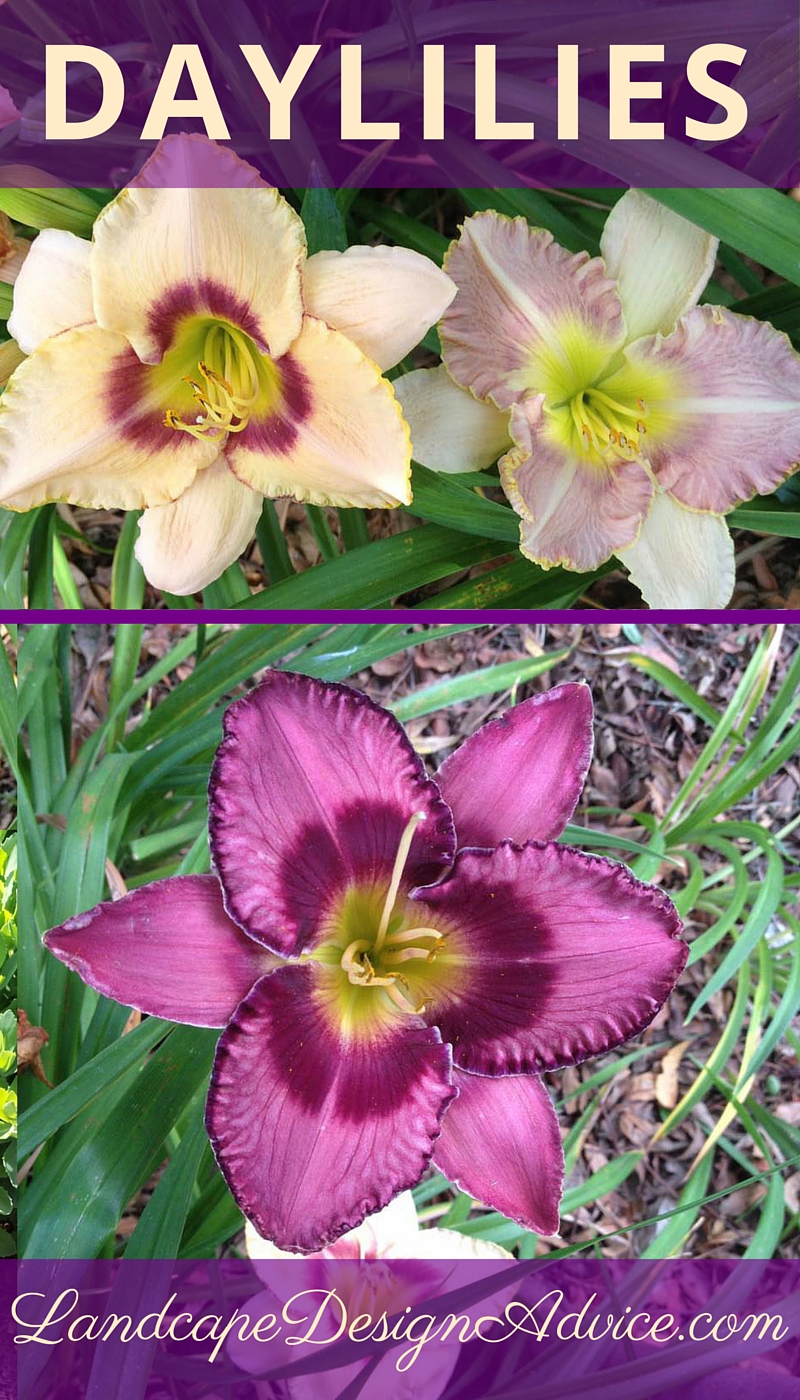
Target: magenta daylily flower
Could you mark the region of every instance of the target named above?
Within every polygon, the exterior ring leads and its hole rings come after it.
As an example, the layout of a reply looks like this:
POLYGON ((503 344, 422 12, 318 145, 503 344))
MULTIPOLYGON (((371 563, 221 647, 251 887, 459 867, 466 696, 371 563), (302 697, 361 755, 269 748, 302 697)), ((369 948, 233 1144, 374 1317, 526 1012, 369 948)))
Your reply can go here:
POLYGON ((558 1122, 539 1074, 603 1052, 643 1030, 664 1002, 687 960, 677 914, 666 894, 635 879, 625 866, 554 843, 574 810, 592 754, 591 697, 585 685, 567 684, 527 701, 486 725, 450 756, 432 781, 397 720, 362 693, 291 673, 272 672, 250 695, 230 706, 210 782, 210 844, 216 874, 165 879, 74 918, 45 936, 48 948, 103 994, 157 1016, 196 1025, 224 1027, 215 1058, 205 1121, 219 1164, 237 1202, 262 1235, 285 1250, 318 1251, 420 1180, 430 1160, 468 1193, 541 1234, 555 1233, 564 1167, 558 1122))

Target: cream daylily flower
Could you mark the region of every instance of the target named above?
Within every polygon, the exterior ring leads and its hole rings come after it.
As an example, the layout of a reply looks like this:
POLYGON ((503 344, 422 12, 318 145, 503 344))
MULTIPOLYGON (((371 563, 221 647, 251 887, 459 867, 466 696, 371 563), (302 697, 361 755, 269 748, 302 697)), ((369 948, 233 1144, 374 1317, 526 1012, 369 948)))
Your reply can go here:
MULTIPOLYGON (((321 1252, 303 1256, 283 1251, 261 1237, 249 1221, 245 1227, 245 1248, 256 1272, 269 1289, 240 1306, 253 1318, 274 1312, 276 1296, 283 1305, 305 1289, 335 1289, 351 1321, 367 1312, 377 1323, 385 1309, 388 1316, 402 1313, 404 1307, 420 1307, 466 1280, 458 1265, 513 1263, 515 1257, 493 1242, 465 1236, 447 1228, 420 1229, 412 1194, 408 1190, 321 1252)), ((457 1329, 447 1342, 432 1342, 406 1371, 396 1370, 398 1351, 391 1351, 380 1362, 360 1392, 365 1400, 381 1400, 389 1393, 396 1400, 434 1400, 443 1392, 458 1359, 460 1342, 457 1329)), ((366 1359, 334 1370, 290 1377, 283 1380, 291 1400, 335 1400, 365 1367, 366 1359)), ((227 1348, 231 1358, 242 1370, 255 1374, 316 1351, 314 1342, 290 1348, 280 1339, 271 1348, 230 1337, 227 1348)), ((507 1286, 463 1313, 474 1321, 481 1316, 500 1316, 517 1289, 507 1286)))
POLYGON ((461 471, 488 467, 506 446, 500 465, 503 488, 521 518, 521 552, 541 565, 590 571, 617 554, 652 607, 725 607, 734 584, 733 546, 723 514, 745 499, 776 488, 800 460, 800 359, 784 334, 759 321, 697 302, 714 268, 717 240, 636 190, 624 195, 609 215, 601 240, 602 258, 571 254, 525 221, 487 212, 467 218, 444 263, 459 289, 440 326, 444 367, 413 372, 396 381, 396 391, 411 427, 415 459, 436 470, 461 471))
POLYGON ((252 538, 264 498, 285 495, 327 506, 393 506, 410 501, 410 444, 407 426, 384 371, 415 346, 452 300, 455 285, 432 261, 406 249, 360 248, 308 257, 303 223, 284 198, 231 152, 199 136, 167 137, 138 177, 97 218, 91 244, 60 230, 44 230, 35 241, 17 279, 9 331, 27 358, 13 375, 0 403, 0 504, 21 511, 55 500, 103 508, 144 509, 136 552, 151 583, 177 594, 193 593, 221 574, 252 538))

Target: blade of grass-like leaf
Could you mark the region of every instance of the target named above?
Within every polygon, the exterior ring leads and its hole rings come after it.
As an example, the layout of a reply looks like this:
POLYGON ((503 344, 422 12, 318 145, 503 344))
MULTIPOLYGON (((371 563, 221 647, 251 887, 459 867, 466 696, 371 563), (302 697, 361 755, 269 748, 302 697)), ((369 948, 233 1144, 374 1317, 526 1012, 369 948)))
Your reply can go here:
POLYGON ((691 966, 717 945, 738 922, 746 905, 748 893, 747 869, 734 845, 712 831, 700 831, 696 835, 695 839, 698 845, 707 846, 726 855, 734 870, 734 886, 732 892, 727 888, 725 906, 719 917, 709 929, 692 941, 687 965, 691 966))
POLYGON ((794 933, 790 974, 779 1005, 771 1019, 763 1037, 761 1044, 753 1057, 750 1067, 753 1074, 768 1060, 800 1010, 800 923, 790 917, 789 921, 794 933))
POLYGON ((477 697, 510 689, 550 670, 569 655, 570 647, 543 656, 498 664, 460 676, 432 683, 406 696, 389 706, 397 718, 404 722, 477 697))
POLYGON ((774 644, 776 636, 774 627, 768 627, 755 650, 734 693, 666 813, 663 824, 666 829, 673 828, 673 836, 676 841, 680 839, 676 831, 686 829, 686 815, 698 802, 698 784, 732 734, 741 732, 743 715, 751 702, 761 677, 767 656, 774 644), (684 817, 682 828, 678 826, 678 816, 684 817))
POLYGON ((653 1136, 652 1145, 671 1132, 686 1116, 712 1086, 714 1075, 724 1067, 737 1041, 746 1015, 751 983, 749 966, 746 961, 739 969, 736 994, 721 1035, 707 1058, 703 1069, 689 1088, 659 1126, 653 1136))
POLYGON ((189 1119, 180 1142, 148 1202, 125 1251, 125 1259, 175 1259, 180 1244, 198 1170, 208 1143, 204 1122, 205 1094, 203 1089, 189 1112, 189 1119))
POLYGON ((86 1128, 78 1151, 66 1139, 54 1151, 41 1175, 36 1177, 26 1198, 30 1225, 26 1254, 35 1258, 94 1258, 116 1226, 125 1205, 161 1160, 165 1131, 175 1122, 208 1077, 218 1032, 178 1026, 152 1056, 107 1116, 98 1113, 86 1128), (70 1199, 70 1212, 63 1211, 63 1199, 70 1199))
POLYGON ((429 257, 440 265, 449 245, 450 240, 424 224, 392 208, 364 195, 360 195, 354 205, 354 213, 364 221, 372 223, 399 245, 409 247, 429 257))
MULTIPOLYGON (((690 1168, 690 1174, 713 1148, 730 1123, 738 1116, 746 1131, 750 1132, 758 1150, 771 1162, 768 1151, 747 1116, 744 1106, 752 1088, 754 1076, 750 1068, 762 1034, 762 1026, 768 1011, 771 989, 771 967, 769 951, 763 941, 758 950, 758 975, 752 1001, 751 1012, 736 1078, 727 1104, 690 1168)), ((721 1087, 717 1076, 711 1076, 717 1087, 721 1087)))
POLYGON ((388 538, 382 538, 262 591, 250 599, 247 606, 258 610, 363 607, 367 597, 371 607, 376 607, 427 584, 496 557, 505 551, 497 543, 427 524, 388 538))
POLYGON ((17 702, 17 689, 8 652, 0 641, 0 748, 5 755, 9 767, 15 775, 20 771, 17 759, 18 737, 17 702))
POLYGON ((447 476, 415 463, 412 471, 413 499, 408 511, 434 523, 468 533, 519 544, 519 518, 510 508, 478 496, 475 492, 449 480, 447 476))
POLYGON ((736 941, 694 1000, 685 1017, 687 1025, 713 994, 734 977, 743 963, 755 948, 771 923, 782 897, 784 872, 782 859, 770 840, 769 835, 753 823, 719 823, 719 835, 746 835, 761 846, 767 861, 767 868, 751 911, 736 941))
POLYGON ((233 1199, 225 1182, 211 1158, 214 1173, 210 1182, 189 1212, 179 1254, 181 1258, 205 1257, 224 1241, 229 1239, 241 1229, 244 1223, 242 1214, 233 1199))
POLYGON ((720 713, 680 676, 666 666, 644 653, 630 652, 625 654, 625 659, 658 682, 660 686, 672 694, 713 728, 719 723, 720 713))
POLYGON ((113 609, 135 610, 142 606, 145 588, 145 578, 143 570, 134 554, 135 543, 138 535, 138 525, 141 515, 139 511, 128 511, 125 515, 115 550, 112 568, 111 595, 111 605, 113 609))
POLYGON ((66 555, 58 533, 54 530, 52 541, 53 561, 53 576, 54 586, 67 609, 83 610, 83 603, 72 575, 66 555))
POLYGON ((311 505, 305 505, 306 514, 323 560, 330 560, 336 558, 340 552, 338 544, 333 532, 324 508, 311 505))
POLYGON ((641 1257, 645 1259, 666 1259, 679 1254, 701 1212, 708 1186, 714 1154, 709 1153, 684 1186, 678 1199, 678 1208, 689 1207, 671 1217, 657 1233, 652 1241, 642 1252, 641 1257))
POLYGON ((1 512, 4 526, 0 548, 0 606, 11 609, 22 609, 24 605, 24 581, 23 574, 25 558, 30 538, 43 507, 23 513, 1 512))
POLYGON ((207 608, 229 608, 246 602, 250 597, 250 591, 239 563, 235 562, 228 567, 220 577, 202 590, 203 606, 207 608))
POLYGON ((197 841, 205 830, 206 822, 205 817, 172 826, 169 830, 149 834, 131 841, 130 846, 131 857, 136 861, 146 861, 167 851, 171 851, 197 841))
POLYGON ((295 660, 285 663, 284 669, 295 669, 324 680, 344 680, 379 661, 425 642, 445 639, 472 630, 472 624, 454 624, 428 627, 423 631, 415 630, 414 624, 340 625, 306 649, 295 660))
POLYGON ((75 189, 42 189, 0 188, 0 209, 12 219, 22 224, 39 229, 48 228, 64 229, 86 239, 91 237, 94 222, 101 207, 96 197, 86 191, 75 189))
POLYGON ((780 1173, 776 1173, 768 1181, 766 1197, 760 1205, 756 1227, 743 1255, 744 1259, 770 1259, 775 1257, 783 1228, 785 1214, 784 1193, 784 1182, 780 1173))
POLYGON ((129 751, 146 748, 165 735, 185 730, 193 721, 206 718, 210 707, 257 671, 274 664, 318 637, 326 629, 324 624, 279 624, 266 628, 255 625, 225 635, 212 650, 207 650, 193 672, 164 698, 132 734, 126 736, 125 745, 129 751))
POLYGON ((47 506, 43 507, 35 522, 30 538, 28 573, 28 588, 29 608, 52 611, 54 604, 53 549, 56 524, 55 506, 47 506))
POLYGON ((108 1085, 116 1081, 172 1032, 173 1025, 154 1017, 147 1019, 82 1066, 20 1116, 18 1146, 20 1158, 24 1159, 46 1140, 85 1109, 108 1085))
POLYGON ((300 215, 305 227, 309 256, 323 249, 343 251, 347 248, 347 234, 344 220, 332 192, 325 188, 312 188, 305 192, 301 206, 300 215))
POLYGON ((642 1159, 644 1154, 638 1150, 623 1153, 591 1175, 584 1183, 566 1190, 562 1198, 561 1211, 562 1215, 567 1215, 584 1206, 591 1205, 617 1189, 632 1173, 642 1159))
POLYGON ((113 717, 109 724, 107 742, 109 748, 116 747, 124 736, 126 717, 123 707, 123 699, 133 683, 138 665, 144 629, 143 624, 120 624, 115 630, 108 705, 109 711, 113 717))
POLYGON ((283 579, 291 577, 294 573, 284 535, 277 517, 275 502, 270 499, 265 499, 256 531, 256 538, 269 582, 272 586, 283 579))
MULTIPOLYGON (((60 690, 64 684, 69 685, 69 678, 60 667, 59 628, 51 624, 38 624, 25 630, 18 652, 18 676, 19 684, 17 718, 20 728, 25 723, 27 731, 30 769, 30 788, 36 814, 52 812, 53 798, 66 776, 66 756, 61 719, 60 690)), ((55 833, 51 831, 42 838, 45 848, 52 851, 55 833)))
POLYGON ((715 189, 651 189, 645 191, 659 202, 733 246, 740 253, 769 268, 792 283, 800 284, 800 207, 786 195, 776 190, 763 188, 715 189))
MULTIPOLYGON (((53 925, 90 907, 101 900, 105 882, 105 867, 110 829, 115 816, 120 783, 132 762, 132 754, 108 755, 87 782, 80 801, 70 813, 61 845, 52 916, 53 925)), ((55 958, 48 958, 45 963, 42 1005, 42 1018, 50 1037, 49 1047, 52 1080, 59 1083, 68 1076, 74 1064, 81 1033, 80 1009, 87 991, 80 979, 55 958)))
POLYGON ((789 508, 778 509, 774 505, 762 504, 756 499, 732 512, 727 518, 730 526, 759 533, 773 534, 790 538, 800 538, 800 512, 789 508))
POLYGON ((370 537, 366 514, 363 510, 353 508, 351 509, 339 508, 338 513, 340 532, 345 549, 349 550, 363 546, 369 543, 370 537))

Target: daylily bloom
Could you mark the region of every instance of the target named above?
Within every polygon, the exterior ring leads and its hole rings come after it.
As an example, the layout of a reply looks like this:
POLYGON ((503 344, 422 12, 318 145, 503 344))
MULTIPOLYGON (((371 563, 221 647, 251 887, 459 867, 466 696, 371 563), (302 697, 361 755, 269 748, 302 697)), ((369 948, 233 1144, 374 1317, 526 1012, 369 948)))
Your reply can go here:
POLYGON ((393 506, 410 500, 409 432, 389 382, 381 374, 415 346, 456 292, 451 280, 430 260, 405 248, 359 247, 307 256, 304 224, 285 199, 236 156, 202 137, 169 136, 133 183, 100 212, 90 243, 58 229, 39 234, 17 280, 9 331, 28 358, 13 376, 0 405, 0 503, 20 511, 53 500, 105 508, 144 509, 136 552, 151 583, 177 594, 190 594, 220 575, 251 540, 265 496, 287 495, 327 506, 393 506))
MULTIPOLYGON (((427 1312, 434 1298, 469 1281, 462 1266, 488 1261, 490 1279, 504 1259, 513 1263, 513 1256, 493 1242, 470 1238, 451 1229, 435 1228, 420 1230, 412 1194, 405 1192, 325 1250, 303 1257, 279 1250, 247 1223, 244 1243, 254 1269, 267 1288, 239 1306, 252 1319, 276 1312, 275 1298, 284 1306, 306 1290, 319 1290, 318 1299, 333 1289, 351 1322, 360 1316, 369 1315, 377 1326, 382 1315, 397 1316, 407 1307, 427 1312)), ((400 1348, 388 1351, 360 1392, 365 1400, 380 1400, 388 1394, 403 1400, 418 1396, 433 1400, 443 1391, 458 1359, 461 1342, 458 1327, 446 1338, 425 1347, 407 1371, 396 1369, 400 1348)), ((340 1323, 339 1309, 329 1309, 312 1341, 287 1349, 283 1337, 268 1345, 230 1336, 226 1347, 232 1360, 243 1370, 255 1375, 313 1353, 324 1335, 334 1337, 340 1323)), ((284 1383, 292 1400, 336 1400, 367 1364, 366 1359, 329 1371, 286 1377, 284 1383)), ((464 1317, 500 1316, 517 1288, 508 1286, 458 1315, 464 1317)))
POLYGON ((273 672, 246 697, 229 706, 209 786, 209 838, 215 875, 171 877, 80 915, 45 936, 46 946, 101 993, 151 1014, 196 1025, 221 1026, 205 1121, 221 1169, 245 1216, 278 1247, 304 1253, 321 1249, 419 1180, 431 1160, 466 1192, 546 1236, 557 1231, 563 1163, 558 1122, 539 1074, 606 1051, 643 1029, 663 1003, 686 962, 678 915, 665 894, 636 880, 625 866, 554 843, 575 807, 591 755, 591 698, 586 686, 571 683, 524 702, 468 739, 430 779, 397 720, 358 691, 291 673, 273 672))
POLYGON ((463 471, 487 467, 506 446, 500 467, 502 486, 521 518, 521 553, 540 564, 588 572, 616 554, 652 607, 722 607, 729 601, 734 581, 733 546, 723 515, 739 503, 778 486, 800 460, 800 361, 786 335, 763 322, 711 305, 696 305, 714 269, 717 240, 636 190, 622 196, 604 223, 600 258, 566 252, 549 233, 490 211, 467 218, 444 263, 459 289, 440 326, 444 368, 415 371, 397 381, 397 392, 411 427, 415 459, 436 470, 463 471))

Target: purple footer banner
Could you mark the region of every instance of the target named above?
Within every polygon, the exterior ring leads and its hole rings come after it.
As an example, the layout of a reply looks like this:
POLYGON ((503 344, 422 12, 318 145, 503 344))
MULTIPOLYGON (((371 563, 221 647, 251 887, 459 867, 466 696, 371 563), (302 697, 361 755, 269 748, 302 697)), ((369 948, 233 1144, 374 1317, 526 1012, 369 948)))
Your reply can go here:
POLYGON ((393 1396, 432 1400, 566 1400, 587 1395, 606 1400, 796 1400, 800 1393, 800 1262, 724 1260, 630 1261, 573 1258, 535 1261, 345 1260, 305 1259, 205 1261, 25 1261, 2 1272, 4 1364, 16 1348, 19 1400, 223 1400, 329 1400, 393 1396))

